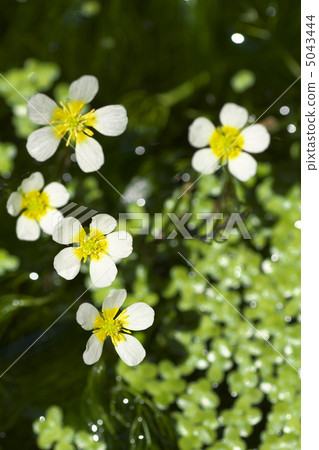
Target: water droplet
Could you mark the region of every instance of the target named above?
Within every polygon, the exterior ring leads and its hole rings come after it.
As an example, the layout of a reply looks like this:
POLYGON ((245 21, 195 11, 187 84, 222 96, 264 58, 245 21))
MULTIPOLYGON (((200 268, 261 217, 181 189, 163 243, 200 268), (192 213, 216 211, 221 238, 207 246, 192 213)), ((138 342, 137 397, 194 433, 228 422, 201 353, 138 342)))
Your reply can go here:
POLYGON ((143 155, 145 152, 145 148, 141 146, 139 146, 135 149, 135 153, 138 155, 143 155))
POLYGON ((208 366, 209 365, 207 361, 203 359, 200 359, 196 364, 196 368, 200 370, 205 370, 208 366))
POLYGON ((261 267, 262 271, 266 274, 268 274, 272 272, 272 268, 271 263, 269 260, 264 260, 261 265, 261 267))
POLYGON ((141 198, 140 198, 136 201, 137 205, 137 206, 142 207, 144 206, 146 202, 145 203, 145 199, 141 198))
POLYGON ((280 111, 280 114, 283 115, 288 115, 290 111, 290 108, 287 106, 282 106, 279 111, 280 111))
POLYGON ((241 33, 235 33, 231 36, 231 40, 236 44, 240 44, 244 42, 245 38, 241 33))
POLYGON ((36 272, 32 272, 29 274, 29 278, 32 280, 36 280, 40 277, 39 276, 36 272))
POLYGON ((71 174, 68 173, 64 173, 62 176, 63 181, 65 182, 69 182, 73 179, 72 178, 71 174))
POLYGON ((190 180, 190 176, 189 173, 185 173, 182 175, 182 179, 184 182, 188 182, 190 180))
POLYGON ((285 346, 284 350, 285 354, 290 355, 294 352, 293 351, 291 347, 292 346, 286 345, 288 346, 285 346))
POLYGON ((272 7, 274 6, 270 6, 266 8, 266 12, 267 16, 272 17, 274 17, 276 14, 277 13, 276 8, 272 7))
POLYGON ((296 126, 293 124, 289 124, 287 127, 287 131, 290 133, 295 133, 296 131, 296 126))
POLYGON ((263 381, 260 385, 261 390, 265 393, 267 394, 270 393, 272 387, 270 383, 264 382, 263 381))

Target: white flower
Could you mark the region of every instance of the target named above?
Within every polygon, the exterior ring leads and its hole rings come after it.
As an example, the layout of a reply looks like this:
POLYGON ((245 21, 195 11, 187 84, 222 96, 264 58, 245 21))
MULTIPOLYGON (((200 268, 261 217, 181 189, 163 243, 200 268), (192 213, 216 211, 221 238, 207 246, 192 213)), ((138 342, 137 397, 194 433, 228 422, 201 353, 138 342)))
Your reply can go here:
POLYGON ((44 178, 40 172, 35 172, 24 180, 16 192, 12 192, 7 202, 7 210, 10 215, 17 216, 22 212, 17 221, 16 228, 17 236, 20 240, 33 241, 37 240, 40 235, 40 228, 46 233, 52 235, 54 228, 63 216, 56 208, 64 206, 69 201, 69 193, 63 185, 57 182, 53 182, 49 184, 43 189, 44 183, 44 178))
POLYGON ((244 108, 233 103, 226 103, 221 110, 219 118, 222 125, 216 128, 211 121, 206 118, 202 117, 195 119, 189 128, 189 133, 188 137, 191 145, 201 149, 195 152, 192 159, 192 165, 195 170, 204 174, 212 174, 220 167, 219 163, 223 164, 228 163, 229 172, 241 181, 246 181, 257 173, 257 163, 253 157, 247 153, 260 153, 266 150, 270 142, 270 135, 264 126, 260 124, 256 124, 242 128, 247 124, 248 116, 248 111, 244 108))
POLYGON ((53 234, 53 240, 63 245, 74 244, 64 249, 57 254, 54 260, 54 268, 60 276, 68 280, 73 279, 79 272, 81 264, 81 259, 85 263, 88 257, 90 258, 90 273, 92 284, 98 287, 106 287, 111 285, 117 274, 117 269, 114 261, 124 258, 130 255, 132 251, 132 236, 128 233, 124 231, 120 231, 111 233, 115 228, 117 224, 116 220, 112 217, 106 214, 98 214, 92 218, 89 234, 86 234, 79 221, 72 217, 64 218, 55 228, 53 234))
POLYGON ((104 342, 109 335, 117 353, 124 362, 130 366, 134 366, 140 363, 144 358, 146 353, 141 343, 131 335, 131 331, 144 330, 151 326, 154 320, 154 310, 148 305, 142 302, 133 304, 123 311, 118 316, 117 314, 127 295, 124 289, 112 291, 105 299, 102 306, 102 314, 92 305, 88 303, 81 304, 77 312, 76 317, 77 322, 86 330, 94 330, 87 343, 86 349, 83 355, 83 359, 86 364, 91 365, 98 361, 101 356, 104 342))
POLYGON ((85 75, 70 84, 69 97, 65 102, 60 102, 62 109, 47 96, 41 93, 33 96, 30 100, 28 106, 28 116, 31 121, 40 125, 47 125, 30 134, 27 141, 27 149, 30 155, 38 161, 44 161, 48 159, 55 153, 62 138, 67 135, 66 146, 72 141, 75 146, 76 159, 81 169, 85 172, 97 171, 104 163, 104 155, 101 145, 92 137, 94 133, 92 128, 107 136, 118 136, 124 132, 128 121, 125 108, 120 105, 110 105, 85 113, 81 112, 84 106, 93 100, 98 91, 98 81, 95 76, 85 75))

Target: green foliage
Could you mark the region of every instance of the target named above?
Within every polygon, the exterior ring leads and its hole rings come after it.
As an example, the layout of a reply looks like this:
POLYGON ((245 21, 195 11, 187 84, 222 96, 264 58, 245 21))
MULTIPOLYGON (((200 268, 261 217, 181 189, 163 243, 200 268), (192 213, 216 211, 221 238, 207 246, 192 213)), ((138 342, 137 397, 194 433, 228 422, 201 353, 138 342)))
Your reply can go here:
POLYGON ((7 271, 13 271, 17 269, 19 265, 19 260, 18 258, 14 256, 9 254, 7 250, 4 249, 0 249, 0 276, 4 275, 7 271))
POLYGON ((238 72, 231 78, 230 82, 233 89, 236 93, 242 93, 255 84, 255 76, 253 72, 252 71, 243 69, 238 72))
POLYGON ((0 155, 2 232, 0 236, 0 310, 1 366, 4 370, 15 364, 1 377, 0 448, 47 449, 150 449, 271 450, 300 448, 300 380, 297 371, 300 367, 300 243, 299 132, 288 134, 287 125, 299 123, 299 89, 296 85, 261 118, 273 136, 269 150, 257 156, 258 175, 244 184, 231 179, 225 171, 199 178, 191 168, 192 149, 187 141, 188 126, 194 118, 205 115, 217 123, 220 107, 230 100, 242 105, 258 118, 299 75, 299 17, 297 7, 288 0, 279 1, 272 16, 267 2, 235 2, 226 9, 224 0, 92 1, 19 2, 6 2, 2 9, 5 32, 0 52, 5 80, 0 78, 0 109, 1 131, 0 155), (46 236, 33 243, 17 240, 15 233, 16 219, 6 213, 6 200, 28 173, 42 171, 46 182, 61 181, 67 186, 74 204, 118 217, 118 213, 147 212, 151 215, 150 234, 142 235, 135 231, 141 224, 137 219, 127 221, 134 238, 134 253, 119 264, 119 273, 111 288, 91 289, 86 268, 73 282, 60 279, 51 264, 61 247, 46 236), (35 92, 45 92, 57 101, 66 97, 69 83, 83 74, 93 74, 99 78, 100 88, 94 107, 121 103, 128 109, 129 129, 119 138, 98 137, 107 159, 100 173, 127 198, 126 202, 97 174, 83 174, 71 158, 73 150, 61 147, 51 159, 39 165, 26 153, 26 138, 34 128, 26 116, 26 102, 35 92), (77 306, 86 300, 100 306, 108 292, 121 287, 128 291, 126 306, 140 300, 150 304, 156 313, 154 325, 146 331, 134 334, 145 346, 147 357, 138 367, 129 367, 120 361, 112 345, 105 343, 102 359, 92 367, 85 366, 81 358, 89 335, 74 321, 77 306), (187 212, 194 213, 187 224, 195 239, 166 239, 174 229, 167 215, 171 211, 180 217, 187 212), (227 239, 221 239, 230 212, 240 212, 252 239, 244 240, 236 229, 227 239), (214 240, 204 240, 205 222, 194 215, 201 212, 223 212, 226 216, 214 223, 214 240), (163 212, 163 232, 159 237, 153 214, 163 212), (236 46, 229 37, 236 31, 245 35, 245 43, 236 46), (282 117, 278 108, 288 105, 291 113, 282 117), (145 150, 141 155, 134 151, 139 145, 145 150), (136 202, 139 198, 146 199, 142 207, 136 202), (29 276, 33 271, 40 276, 36 280, 29 276), (34 342, 26 354, 17 359, 34 342))
POLYGON ((15 158, 17 151, 16 147, 12 144, 8 143, 0 143, 0 173, 3 177, 7 177, 10 176, 12 170, 14 165, 13 160, 15 158))
MULTIPOLYGON (((247 439, 254 433, 254 428, 267 417, 267 425, 261 436, 260 449, 278 448, 284 442, 290 449, 299 447, 300 427, 298 418, 300 405, 300 379, 296 369, 300 368, 300 326, 299 322, 300 288, 300 231, 296 226, 300 217, 299 197, 301 192, 297 186, 291 188, 285 196, 274 193, 272 178, 266 178, 258 184, 256 194, 265 215, 270 214, 272 233, 265 233, 268 227, 261 227, 260 221, 253 215, 249 218, 250 232, 254 235, 250 244, 234 236, 223 244, 206 245, 195 240, 187 241, 184 253, 198 271, 206 278, 212 281, 211 286, 193 270, 189 270, 183 265, 175 265, 171 270, 169 283, 164 293, 167 305, 175 304, 177 309, 169 312, 169 317, 161 317, 157 344, 171 359, 162 359, 156 363, 146 362, 132 370, 119 361, 118 372, 131 388, 142 394, 148 394, 162 411, 177 404, 179 411, 173 413, 179 435, 179 448, 192 449, 216 443, 209 448, 220 449, 246 448, 247 439), (261 243, 254 240, 262 230, 265 236, 261 243), (226 397, 230 407, 223 408, 223 401, 226 397), (217 263, 211 265, 212 254, 217 263), (243 321, 244 316, 250 323, 243 321)), ((199 182, 196 193, 200 199, 201 187, 199 182)), ((215 182, 208 181, 213 192, 215 182)))
POLYGON ((35 128, 28 119, 26 113, 26 100, 29 100, 31 96, 38 92, 45 91, 50 88, 59 75, 59 69, 57 65, 53 63, 42 63, 33 59, 26 59, 23 69, 17 68, 11 69, 3 74, 3 78, 0 79, 0 94, 5 100, 8 105, 12 108, 13 118, 12 120, 14 125, 16 135, 21 138, 26 138, 35 128))
POLYGON ((106 448, 105 444, 94 439, 95 435, 99 440, 98 434, 94 435, 84 431, 76 431, 70 427, 63 427, 63 414, 61 409, 56 406, 51 406, 47 411, 45 416, 43 416, 38 420, 33 423, 33 429, 37 436, 38 434, 37 444, 40 449, 69 450, 73 450, 77 449, 82 450, 105 450, 106 448))

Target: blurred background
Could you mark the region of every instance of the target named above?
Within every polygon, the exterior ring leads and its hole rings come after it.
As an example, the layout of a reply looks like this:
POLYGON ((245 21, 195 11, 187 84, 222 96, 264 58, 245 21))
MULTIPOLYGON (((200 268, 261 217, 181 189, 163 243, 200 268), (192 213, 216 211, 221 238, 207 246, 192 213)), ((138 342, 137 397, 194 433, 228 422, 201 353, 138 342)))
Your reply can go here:
POLYGON ((39 0, 4 1, 1 9, 1 73, 6 79, 0 77, 0 143, 1 207, 0 264, 1 287, 0 300, 1 374, 83 293, 90 283, 86 268, 73 282, 60 279, 51 263, 61 247, 45 235, 34 243, 19 241, 15 233, 15 219, 7 214, 5 201, 27 175, 40 169, 47 183, 58 180, 66 185, 75 204, 117 217, 120 212, 174 212, 181 217, 186 212, 242 212, 252 240, 243 240, 237 232, 222 244, 218 237, 208 244, 200 239, 202 225, 193 218, 187 224, 196 239, 184 241, 179 234, 175 240, 165 239, 174 227, 165 219, 162 239, 134 234, 134 253, 119 264, 119 273, 111 288, 88 291, 81 299, 99 305, 112 288, 127 288, 128 304, 144 300, 157 311, 153 328, 136 334, 147 350, 145 362, 133 369, 122 364, 111 345, 105 345, 102 359, 93 367, 85 366, 81 358, 89 335, 75 323, 76 304, 0 379, 0 449, 160 449, 300 449, 299 404, 300 329, 299 319, 300 171, 299 119, 300 87, 298 82, 267 111, 268 107, 300 76, 300 3, 295 1, 148 0, 87 0, 43 2, 39 0), (101 87, 91 107, 120 103, 128 109, 129 125, 126 133, 114 139, 95 135, 103 147, 106 161, 100 172, 126 197, 126 202, 97 174, 83 174, 74 160, 71 149, 60 145, 58 152, 44 164, 34 161, 26 151, 26 138, 35 128, 26 117, 26 99, 42 91, 59 101, 67 97, 69 83, 84 74, 96 75, 101 87), (218 125, 218 113, 225 102, 235 102, 249 109, 251 123, 267 109, 261 120, 273 137, 269 149, 258 156, 258 174, 246 183, 230 182, 223 172, 203 177, 179 199, 178 198, 198 176, 189 164, 194 151, 187 139, 188 127, 194 118, 204 115, 218 125), (244 315, 282 355, 273 350, 197 273, 189 268, 177 252, 181 252, 240 313, 244 315))

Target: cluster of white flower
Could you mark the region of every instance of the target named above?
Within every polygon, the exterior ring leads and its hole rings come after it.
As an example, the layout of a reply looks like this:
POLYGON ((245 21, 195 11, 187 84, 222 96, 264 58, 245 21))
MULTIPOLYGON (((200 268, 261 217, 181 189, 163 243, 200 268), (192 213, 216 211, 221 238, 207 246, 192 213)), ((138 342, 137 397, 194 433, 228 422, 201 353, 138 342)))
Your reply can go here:
MULTIPOLYGON (((87 234, 78 220, 72 217, 64 217, 59 209, 68 203, 69 197, 67 189, 59 182, 52 182, 44 187, 44 180, 41 172, 35 172, 23 181, 16 191, 11 194, 7 202, 7 210, 10 215, 18 217, 16 227, 17 238, 32 242, 40 237, 41 229, 58 243, 69 246, 59 252, 54 259, 53 265, 58 274, 67 280, 71 280, 79 273, 81 266, 89 257, 89 269, 92 285, 99 288, 110 286, 117 275, 116 262, 129 256, 133 250, 132 245, 132 235, 123 231, 114 231, 117 225, 116 219, 107 214, 99 214, 93 217, 87 234)), ((62 139, 74 148, 77 162, 84 172, 98 171, 104 163, 104 154, 101 146, 93 137, 94 129, 107 136, 118 136, 124 132, 128 121, 125 108, 120 105, 105 106, 96 110, 85 111, 85 105, 92 101, 98 90, 98 81, 94 76, 84 75, 70 85, 69 98, 59 106, 45 94, 36 94, 29 100, 28 113, 30 120, 37 124, 45 126, 31 133, 27 141, 27 149, 30 155, 38 161, 45 161, 55 153, 62 139)), ((220 121, 222 125, 216 128, 211 121, 203 117, 196 118, 189 128, 189 141, 192 146, 201 149, 196 151, 192 159, 192 167, 203 174, 212 174, 222 165, 227 163, 230 173, 240 180, 245 181, 256 174, 257 164, 255 160, 249 153, 260 153, 268 147, 270 138, 266 128, 259 124, 244 127, 248 120, 248 113, 246 109, 232 103, 226 103, 220 113, 220 121)), ((145 350, 138 340, 131 335, 131 331, 145 329, 151 326, 154 320, 154 309, 142 302, 133 304, 119 314, 118 313, 126 297, 126 290, 113 290, 104 300, 101 314, 92 304, 84 303, 79 307, 76 317, 78 323, 86 330, 93 330, 92 335, 89 339, 83 357, 85 363, 90 365, 98 361, 101 355, 105 338, 110 337, 117 353, 127 365, 132 366, 140 363, 145 358, 145 350)))
MULTIPOLYGON (((68 280, 72 279, 80 272, 81 262, 85 263, 89 257, 89 270, 92 283, 97 288, 111 286, 117 274, 116 262, 132 253, 132 236, 124 231, 114 231, 118 222, 108 214, 98 214, 93 217, 87 234, 79 220, 72 217, 64 218, 62 212, 57 209, 66 205, 70 196, 66 188, 58 182, 53 182, 44 187, 44 178, 40 172, 35 172, 23 181, 16 191, 9 196, 6 209, 11 216, 18 216, 16 227, 17 236, 20 240, 35 241, 40 237, 41 229, 58 243, 69 246, 59 252, 54 259, 53 266, 59 275, 68 280)), ((86 104, 92 101, 98 90, 98 81, 94 76, 84 75, 70 85, 69 98, 59 106, 45 94, 36 94, 30 100, 28 106, 28 115, 30 120, 37 124, 45 126, 31 133, 27 141, 27 149, 30 155, 38 161, 45 161, 55 153, 62 139, 75 150, 76 159, 81 169, 85 172, 97 171, 104 163, 104 155, 101 145, 92 137, 94 129, 107 136, 118 136, 124 132, 128 121, 125 108, 120 105, 107 106, 87 112, 83 111, 86 104)), ((154 318, 154 309, 142 302, 134 304, 118 315, 118 312, 126 297, 126 290, 114 290, 106 298, 103 304, 101 316, 93 305, 85 303, 79 307, 76 317, 79 324, 85 329, 93 329, 93 333, 88 342, 83 358, 86 364, 92 364, 98 361, 102 353, 103 342, 109 335, 117 352, 125 363, 131 366, 141 363, 145 356, 145 350, 138 340, 131 335, 131 331, 145 329, 152 325, 154 318)))

